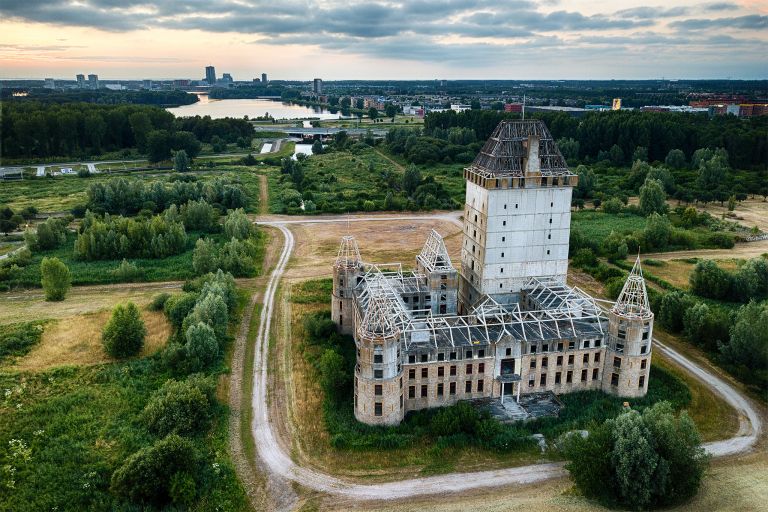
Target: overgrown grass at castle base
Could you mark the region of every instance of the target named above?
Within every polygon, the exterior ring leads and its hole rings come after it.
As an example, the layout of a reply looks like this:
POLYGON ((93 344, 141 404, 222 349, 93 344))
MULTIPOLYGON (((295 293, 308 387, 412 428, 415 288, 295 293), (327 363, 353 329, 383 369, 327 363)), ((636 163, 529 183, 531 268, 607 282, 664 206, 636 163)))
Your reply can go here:
MULTIPOLYGON (((475 408, 466 402, 443 408, 410 412, 400 425, 391 427, 370 426, 359 422, 353 417, 352 388, 355 360, 354 342, 351 337, 338 335, 327 311, 320 311, 306 318, 304 324, 305 338, 301 351, 316 373, 324 394, 323 405, 323 417, 331 445, 337 450, 367 450, 469 448, 485 450, 497 453, 529 452, 537 445, 531 434, 542 432, 550 443, 568 431, 586 429, 618 414, 623 410, 624 399, 607 395, 598 391, 581 392, 563 395, 559 398, 565 405, 558 418, 547 418, 521 423, 503 424, 491 417, 487 411, 475 408)), ((669 401, 677 411, 684 408, 691 402, 691 395, 686 385, 677 377, 658 367, 652 366, 647 397, 631 400, 632 408, 642 409, 662 400, 669 401)), ((303 283, 293 292, 291 300, 296 303, 325 303, 330 292, 331 280, 316 280, 303 283)))

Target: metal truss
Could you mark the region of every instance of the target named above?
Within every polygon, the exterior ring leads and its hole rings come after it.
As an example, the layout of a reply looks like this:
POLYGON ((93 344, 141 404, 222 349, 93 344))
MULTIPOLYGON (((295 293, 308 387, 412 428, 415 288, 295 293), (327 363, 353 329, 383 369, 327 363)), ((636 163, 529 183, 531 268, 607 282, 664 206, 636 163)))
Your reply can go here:
POLYGON ((649 305, 648 296, 642 272, 639 254, 616 302, 611 309, 613 313, 629 319, 639 319, 646 320, 652 318, 653 314, 649 305))
POLYGON ((351 235, 347 235, 342 237, 340 246, 334 266, 338 268, 339 267, 353 268, 357 266, 362 262, 357 242, 355 238, 351 235))
POLYGON ((454 271, 455 269, 452 265, 450 258, 442 237, 433 229, 429 234, 420 254, 417 256, 417 260, 430 272, 442 272, 454 271))

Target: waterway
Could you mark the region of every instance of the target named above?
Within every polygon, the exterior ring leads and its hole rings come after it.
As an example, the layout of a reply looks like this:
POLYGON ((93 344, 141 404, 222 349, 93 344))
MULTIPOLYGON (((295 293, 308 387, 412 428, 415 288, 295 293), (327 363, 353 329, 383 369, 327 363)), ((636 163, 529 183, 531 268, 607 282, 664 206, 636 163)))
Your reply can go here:
POLYGON ((275 119, 338 119, 342 117, 339 112, 333 113, 324 108, 318 107, 310 107, 285 103, 278 100, 258 99, 211 99, 206 95, 200 95, 198 103, 165 109, 178 117, 195 116, 209 116, 215 119, 227 117, 238 118, 248 117, 253 118, 270 115, 275 119))

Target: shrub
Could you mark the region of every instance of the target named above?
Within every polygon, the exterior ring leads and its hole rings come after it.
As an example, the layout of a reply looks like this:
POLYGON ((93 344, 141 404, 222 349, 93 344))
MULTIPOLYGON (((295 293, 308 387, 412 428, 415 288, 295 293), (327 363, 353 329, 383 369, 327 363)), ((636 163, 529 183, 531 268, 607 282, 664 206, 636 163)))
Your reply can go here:
POLYGON ((644 184, 640 187, 639 196, 639 207, 643 215, 647 216, 653 213, 663 214, 667 211, 666 196, 662 183, 656 179, 647 178, 644 184))
POLYGON ((671 224, 667 216, 654 212, 647 217, 646 224, 643 234, 644 241, 648 247, 653 248, 661 249, 665 248, 668 244, 672 229, 671 224))
POLYGON ((180 329, 184 320, 194 307, 198 297, 198 293, 183 293, 179 294, 173 295, 165 301, 164 309, 165 313, 170 322, 176 329, 180 329))
POLYGON ((211 232, 218 231, 219 227, 218 221, 219 217, 218 211, 206 201, 201 199, 197 201, 189 201, 181 207, 180 212, 182 218, 186 229, 194 231, 211 232))
POLYGON ((202 322, 210 326, 214 331, 219 339, 226 335, 228 320, 228 310, 226 304, 221 296, 211 293, 202 296, 196 303, 191 316, 197 321, 202 322))
POLYGON ((598 262, 597 258, 592 250, 588 248, 584 248, 577 250, 573 258, 573 265, 577 267, 588 267, 595 266, 598 262))
POLYGON ((57 258, 53 257, 46 257, 42 259, 40 266, 41 276, 41 283, 44 290, 46 301, 63 301, 70 287, 72 279, 71 274, 67 266, 57 258))
POLYGON ((138 268, 135 264, 123 259, 119 266, 110 273, 120 282, 133 282, 141 280, 143 277, 143 271, 138 268))
POLYGON ((34 252, 49 250, 57 248, 66 242, 67 228, 67 223, 65 219, 49 217, 46 221, 38 225, 35 233, 30 230, 26 230, 24 234, 25 241, 28 247, 34 252))
POLYGON ((684 316, 687 310, 695 304, 695 300, 687 294, 681 291, 675 291, 664 294, 658 314, 658 319, 661 325, 673 332, 679 332, 683 330, 684 326, 684 316))
POLYGON ((26 322, 0 326, 0 360, 8 356, 22 356, 28 353, 30 349, 40 341, 44 328, 43 324, 39 322, 26 322))
POLYGON ((181 473, 188 475, 197 473, 198 455, 192 442, 177 435, 169 436, 133 454, 112 474, 110 487, 113 492, 139 504, 144 504, 161 507, 174 499, 171 494, 171 482, 179 478, 174 475, 181 473))
POLYGON ((214 241, 209 239, 199 238, 196 242, 193 252, 193 265, 194 271, 198 274, 203 274, 215 271, 217 269, 218 261, 217 247, 214 241))
POLYGON ((759 303, 752 301, 738 310, 734 324, 730 331, 730 340, 726 343, 721 343, 720 350, 727 362, 745 366, 752 370, 768 370, 768 318, 768 302, 759 303))
POLYGON ((234 239, 244 240, 250 237, 254 231, 254 227, 250 220, 247 217, 243 209, 237 209, 229 212, 226 217, 224 223, 224 232, 228 239, 236 238, 234 239))
POLYGON ((730 292, 732 283, 731 277, 729 273, 721 268, 712 260, 704 260, 697 263, 689 278, 689 282, 692 292, 702 297, 706 297, 716 299, 722 299, 728 296, 730 292))
POLYGON ((602 208, 605 213, 612 214, 617 214, 621 212, 624 206, 624 205, 620 199, 616 197, 611 197, 602 203, 602 208))
POLYGON ((160 293, 153 298, 151 302, 147 307, 148 310, 153 311, 160 311, 164 310, 164 307, 166 303, 171 296, 169 293, 160 293))
POLYGON ((143 411, 142 418, 150 431, 162 437, 171 434, 176 434, 184 436, 204 434, 208 429, 213 415, 212 409, 214 402, 214 386, 208 379, 191 377, 184 381, 167 380, 158 390, 153 393, 143 411))
POLYGON ((125 305, 117 305, 113 311, 112 317, 104 329, 102 335, 102 340, 106 351, 111 357, 120 359, 137 355, 143 347, 146 334, 146 329, 138 308, 134 303, 130 302, 125 305))
POLYGON ((208 325, 202 322, 199 322, 190 326, 187 330, 185 336, 186 340, 185 351, 187 366, 190 371, 201 371, 210 367, 217 359, 219 352, 219 345, 214 330, 208 325))

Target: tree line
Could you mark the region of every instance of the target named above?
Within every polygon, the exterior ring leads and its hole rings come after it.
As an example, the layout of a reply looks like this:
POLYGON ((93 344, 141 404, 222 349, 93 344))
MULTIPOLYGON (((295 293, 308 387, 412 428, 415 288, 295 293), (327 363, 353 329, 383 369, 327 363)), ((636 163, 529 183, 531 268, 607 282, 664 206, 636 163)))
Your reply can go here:
MULTIPOLYGON (((578 159, 587 162, 597 160, 600 151, 610 151, 614 145, 619 164, 631 164, 633 155, 637 147, 646 148, 649 162, 663 161, 671 150, 680 149, 689 159, 697 149, 723 147, 731 157, 731 165, 740 169, 764 169, 768 160, 768 117, 741 119, 734 116, 717 116, 713 118, 696 114, 617 111, 587 113, 583 118, 575 118, 563 113, 534 113, 529 117, 544 120, 555 139, 571 138, 579 142, 578 159)), ((446 130, 455 127, 472 128, 479 140, 486 140, 501 120, 519 118, 519 114, 498 112, 489 110, 472 110, 459 113, 452 111, 430 113, 425 117, 424 132, 430 134, 436 129, 446 130)))
POLYGON ((147 90, 131 91, 113 91, 108 89, 88 90, 90 89, 61 91, 42 88, 31 88, 27 97, 12 96, 13 89, 8 88, 0 90, 0 96, 4 101, 23 102, 35 101, 45 103, 90 103, 104 105, 133 104, 140 105, 151 105, 163 107, 174 107, 191 104, 198 101, 198 96, 179 90, 167 90, 151 91, 147 90))
POLYGON ((176 119, 172 114, 160 108, 141 105, 126 105, 110 106, 81 103, 52 104, 34 101, 5 103, 2 113, 2 156, 9 158, 79 157, 94 156, 109 152, 136 149, 140 154, 145 154, 154 162, 170 159, 173 151, 184 150, 192 159, 201 151, 201 142, 217 144, 215 150, 223 151, 227 144, 243 141, 248 145, 254 133, 251 124, 242 119, 212 119, 208 116, 176 119))

